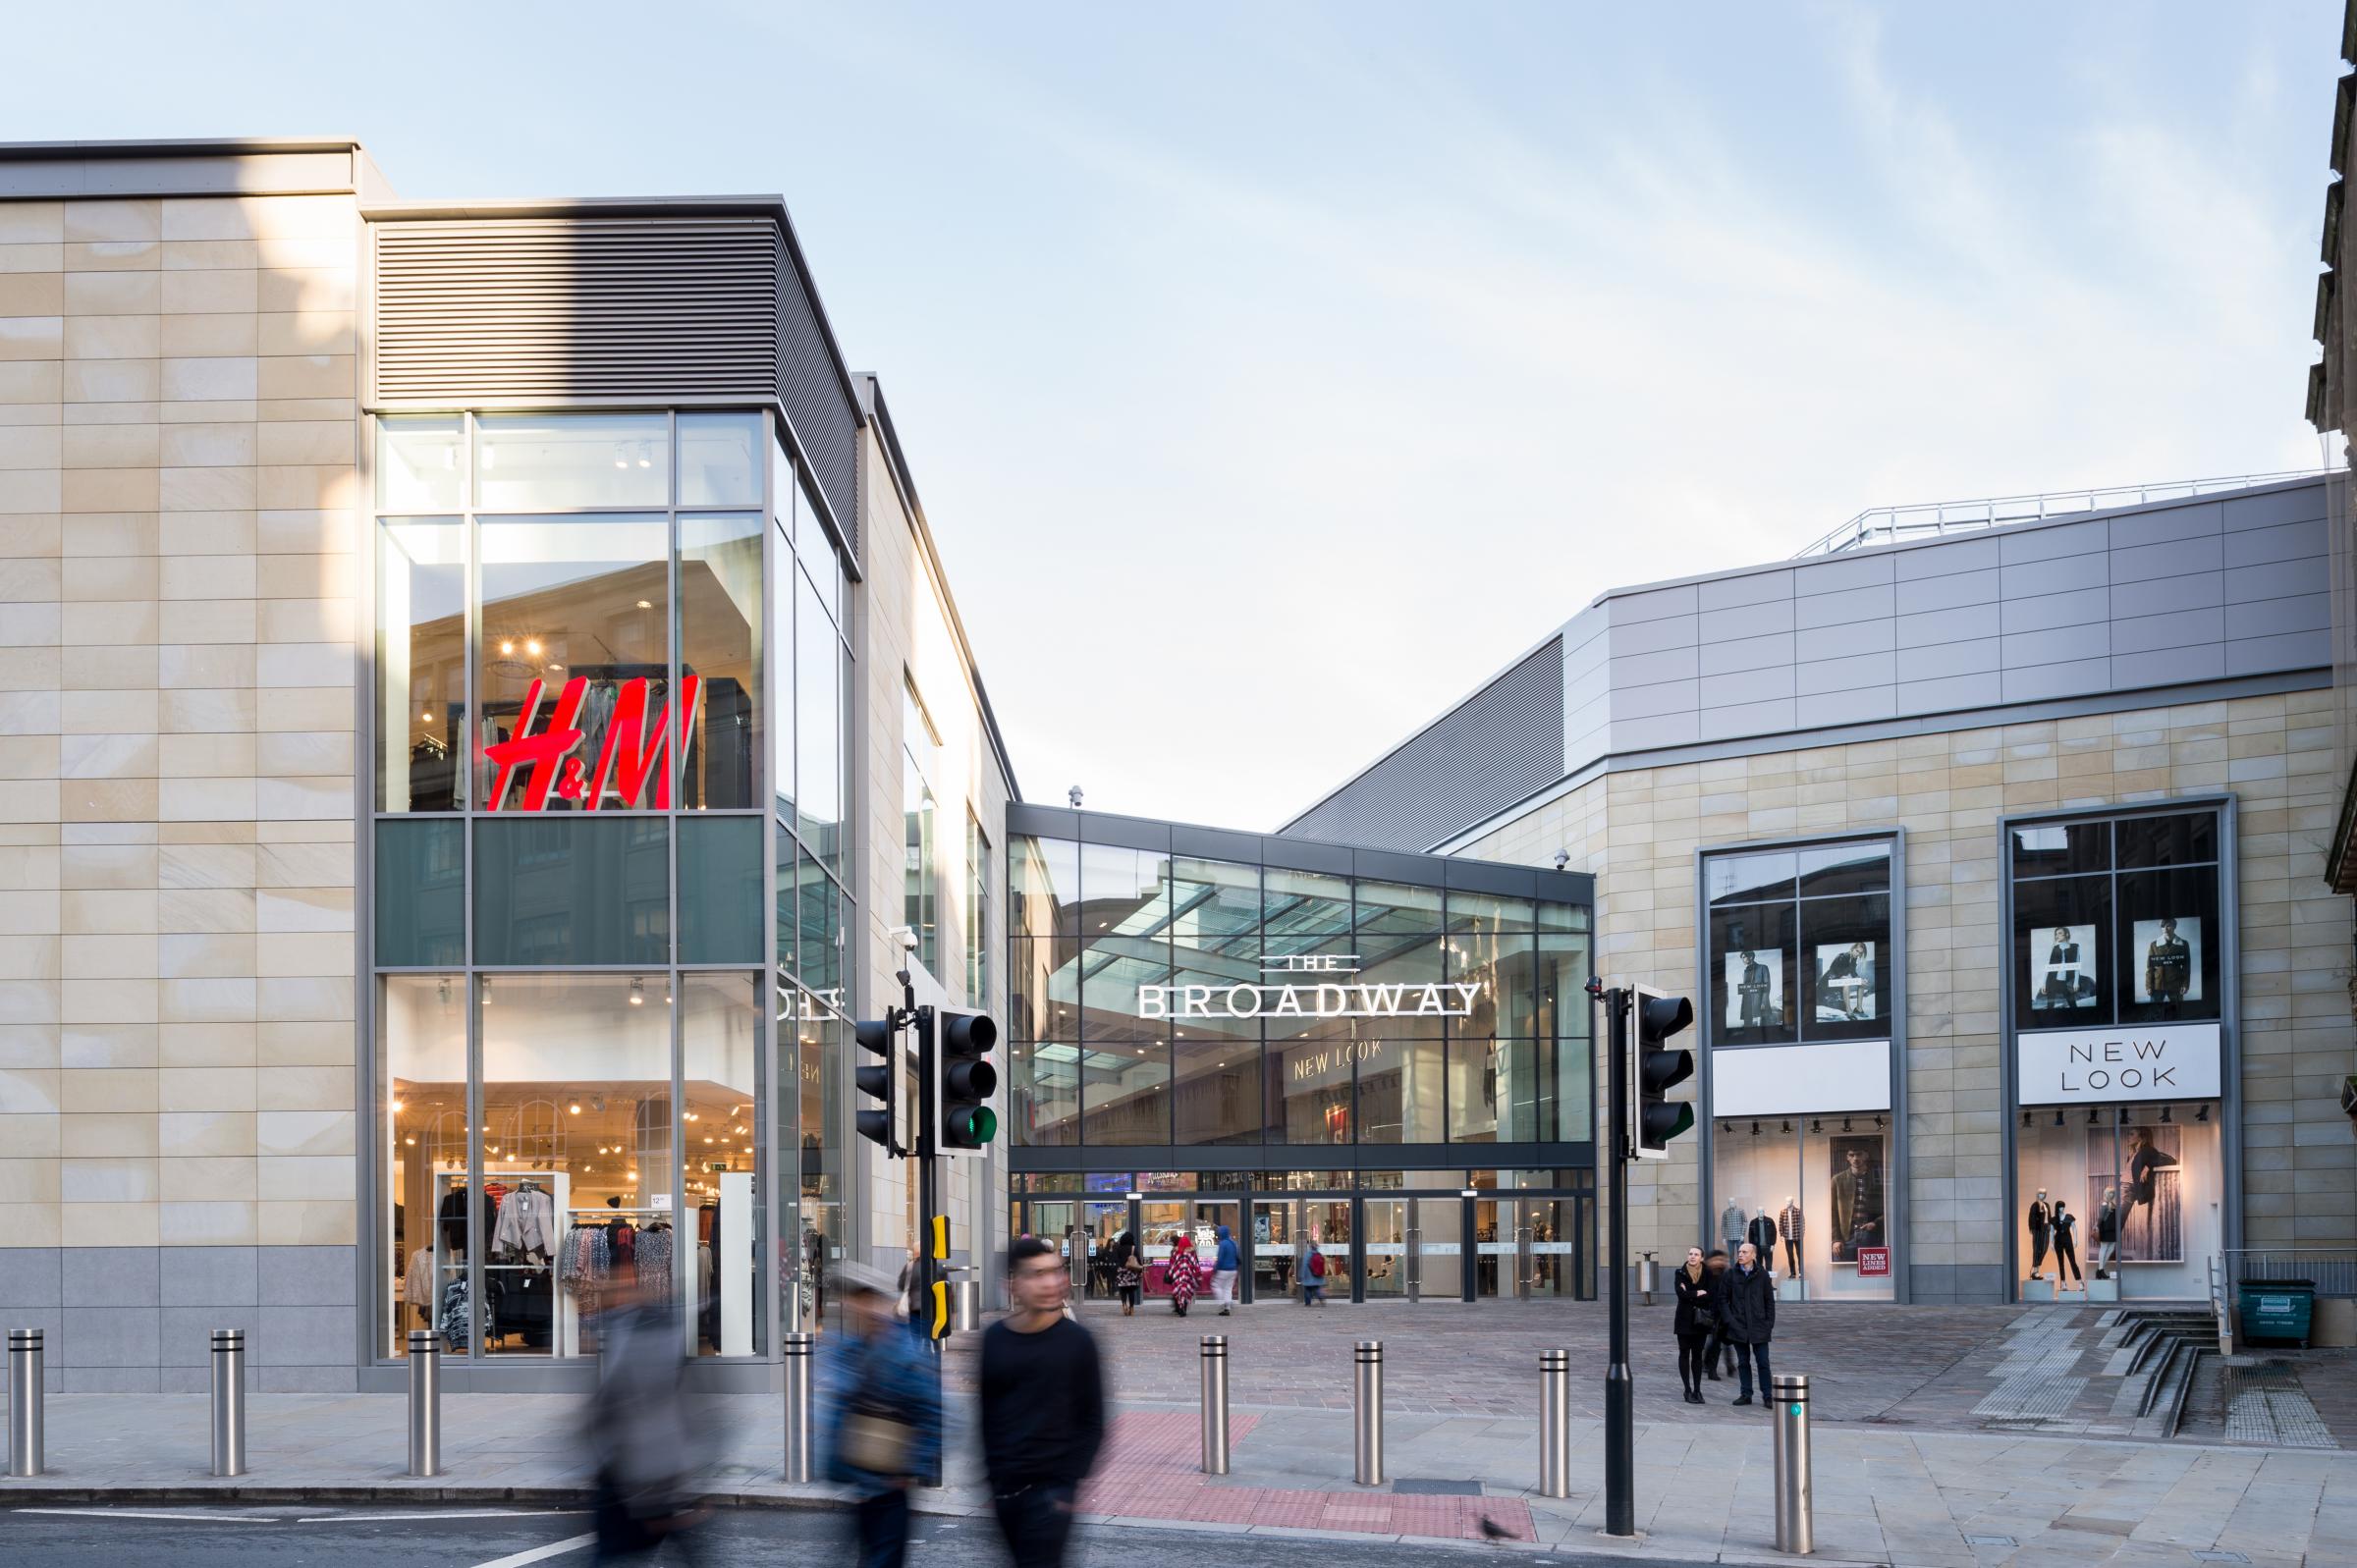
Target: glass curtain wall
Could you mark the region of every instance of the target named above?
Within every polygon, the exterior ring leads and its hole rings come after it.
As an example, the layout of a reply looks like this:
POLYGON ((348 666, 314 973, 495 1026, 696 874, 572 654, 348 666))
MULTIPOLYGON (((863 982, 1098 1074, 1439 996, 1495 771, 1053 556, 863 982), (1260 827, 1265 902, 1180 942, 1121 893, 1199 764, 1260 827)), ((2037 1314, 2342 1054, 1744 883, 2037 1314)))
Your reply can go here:
POLYGON ((1587 1142, 1592 1120, 1588 910, 1572 905, 1024 835, 1012 837, 1009 849, 1011 1133, 1016 1148, 1400 1145, 1587 1142))
POLYGON ((691 1355, 765 1355, 773 1227, 790 1238, 780 1279, 795 1273, 795 1230, 822 1229, 841 1189, 830 1117, 802 1094, 828 1081, 807 1021, 839 1015, 848 902, 839 885, 849 649, 837 628, 845 589, 840 562, 760 412, 460 413, 380 418, 375 449, 374 1060, 381 1353, 403 1355, 409 1327, 436 1328, 448 1352, 478 1356, 587 1356, 618 1281, 679 1304, 691 1355), (782 1168, 768 1152, 800 1141, 804 1153, 782 1168), (764 929, 775 921, 774 986, 764 929))

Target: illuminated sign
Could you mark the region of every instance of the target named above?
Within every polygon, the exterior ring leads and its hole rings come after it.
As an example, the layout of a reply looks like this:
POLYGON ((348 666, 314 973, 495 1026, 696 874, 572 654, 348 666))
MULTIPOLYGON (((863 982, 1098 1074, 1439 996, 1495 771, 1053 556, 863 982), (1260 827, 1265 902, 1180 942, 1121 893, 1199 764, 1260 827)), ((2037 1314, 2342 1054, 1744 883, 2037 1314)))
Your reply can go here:
MULTIPOLYGON (((576 750, 588 732, 580 726, 590 682, 576 676, 563 686, 544 729, 531 732, 547 687, 540 678, 531 679, 511 737, 484 745, 483 753, 498 769, 488 810, 545 811, 551 795, 591 812, 606 806, 667 808, 670 803, 672 710, 668 704, 648 715, 648 678, 632 677, 612 686, 612 710, 605 720, 605 737, 592 773, 576 750), (519 769, 523 772, 522 798, 512 807, 504 805, 519 769), (644 798, 652 783, 652 801, 644 798)), ((679 737, 683 755, 695 721, 701 677, 686 675, 681 682, 685 716, 679 737)))
POLYGON ((1224 984, 1140 985, 1137 989, 1139 1016, 1150 1019, 1246 1019, 1259 1017, 1337 1018, 1385 1017, 1469 1017, 1484 987, 1475 982, 1377 983, 1320 979, 1308 984, 1294 979, 1269 980, 1269 976, 1355 975, 1358 971, 1355 954, 1290 955, 1262 961, 1262 982, 1224 984))
POLYGON ((2018 1100, 2023 1106, 2074 1102, 2116 1103, 2150 1098, 2214 1099, 2221 1094, 2220 1029, 2215 1022, 2021 1033, 2016 1037, 2018 1100))

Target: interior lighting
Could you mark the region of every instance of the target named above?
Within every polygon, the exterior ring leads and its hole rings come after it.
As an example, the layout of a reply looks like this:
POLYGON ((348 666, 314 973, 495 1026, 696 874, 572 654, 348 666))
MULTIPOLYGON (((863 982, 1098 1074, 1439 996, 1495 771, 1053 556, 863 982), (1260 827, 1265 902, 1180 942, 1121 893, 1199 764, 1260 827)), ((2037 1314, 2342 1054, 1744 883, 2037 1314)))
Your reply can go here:
POLYGON ((1824 1131, 1821 1117, 1812 1120, 1811 1131, 1814 1134, 1820 1134, 1824 1131))
POLYGON ((1790 1134, 1793 1130, 1790 1120, 1784 1120, 1781 1125, 1781 1130, 1782 1134, 1790 1134))
POLYGON ((698 1120, 699 1116, 697 1112, 690 1110, 685 1113, 685 1119, 692 1122, 698 1120))
POLYGON ((538 657, 543 651, 541 642, 535 638, 526 639, 524 646, 526 653, 533 657, 538 657))
POLYGON ((2064 1118, 2063 1111, 2058 1108, 2055 1114, 2055 1126, 2059 1127, 2064 1126, 2064 1118))
POLYGON ((1843 1133, 1851 1131, 1851 1118, 1847 1116, 1843 1116, 1841 1125, 1843 1133))
POLYGON ((575 1115, 579 1115, 582 1110, 581 1105, 577 1103, 572 1103, 569 1107, 569 1113, 575 1115))
POLYGON ((1757 1137, 1760 1133, 1760 1125, 1756 1120, 1751 1123, 1750 1131, 1752 1136, 1757 1137))
POLYGON ((2171 1121, 2171 1107, 2164 1105, 2161 1109, 2160 1121, 2165 1124, 2171 1121))
POLYGON ((423 708, 420 712, 420 721, 426 723, 432 723, 434 716, 432 710, 423 708))
POLYGON ((401 1100, 397 1098, 391 1101, 391 1109, 396 1113, 401 1112, 405 1108, 405 1103, 401 1100))
POLYGON ((2209 1107, 2205 1105, 2198 1109, 2195 1118, 2196 1122, 2207 1123, 2209 1116, 2209 1107))
POLYGON ((481 1004, 487 1007, 492 1003, 493 1000, 491 979, 487 976, 482 979, 481 990, 481 1004))
POLYGON ((632 979, 629 999, 629 1004, 635 1006, 643 1005, 644 1000, 643 986, 642 980, 632 979))
POLYGON ((2087 1123, 2090 1127, 2096 1125, 2098 1121, 2098 1115, 2096 1110, 2091 1108, 2088 1113, 2087 1119, 2087 1123))
POLYGON ((416 1142, 416 1138, 412 1135, 405 1137, 405 1144, 411 1146, 414 1146, 416 1142))
POLYGON ((512 639, 503 639, 500 645, 500 651, 506 655, 512 655, 515 651, 515 645, 512 639))
POLYGON ((652 610, 651 602, 647 600, 642 599, 635 602, 635 607, 640 610, 652 610))

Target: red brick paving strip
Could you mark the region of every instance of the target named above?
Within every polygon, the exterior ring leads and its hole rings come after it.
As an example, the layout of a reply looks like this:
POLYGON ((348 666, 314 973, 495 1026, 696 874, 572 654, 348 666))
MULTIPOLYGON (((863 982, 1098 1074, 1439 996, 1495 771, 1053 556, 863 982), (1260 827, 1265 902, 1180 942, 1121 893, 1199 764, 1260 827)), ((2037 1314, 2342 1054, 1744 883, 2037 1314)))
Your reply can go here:
MULTIPOLYGON (((1081 1510, 1132 1518, 1298 1528, 1469 1540, 1484 1540, 1480 1521, 1485 1515, 1514 1540, 1536 1541, 1528 1506, 1521 1499, 1214 1486, 1199 1472, 1199 1417, 1192 1412, 1129 1412, 1115 1418, 1104 1460, 1082 1492, 1081 1510)), ((1230 1435, 1232 1450, 1259 1424, 1257 1415, 1231 1417, 1230 1435)))

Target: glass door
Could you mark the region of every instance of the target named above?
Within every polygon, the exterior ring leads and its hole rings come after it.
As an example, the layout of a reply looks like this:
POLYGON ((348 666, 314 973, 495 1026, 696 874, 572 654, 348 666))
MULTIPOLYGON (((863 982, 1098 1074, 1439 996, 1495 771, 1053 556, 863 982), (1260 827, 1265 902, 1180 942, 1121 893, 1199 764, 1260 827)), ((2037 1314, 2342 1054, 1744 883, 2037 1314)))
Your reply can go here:
POLYGON ((1115 1295, 1110 1255, 1111 1244, 1128 1224, 1128 1204, 1124 1201, 1091 1201, 1081 1207, 1087 1244, 1087 1269, 1084 1299, 1113 1299, 1115 1295))
POLYGON ((1295 1225, 1297 1203, 1287 1200, 1255 1200, 1252 1205, 1247 1300, 1284 1300, 1291 1291, 1300 1266, 1295 1225))
POLYGON ((1474 1203, 1474 1284, 1476 1299, 1510 1297, 1523 1293, 1516 1286, 1527 1278, 1527 1266, 1519 1245, 1516 1201, 1484 1196, 1474 1203))
POLYGON ((1361 1200, 1361 1276, 1363 1297, 1368 1300, 1406 1299, 1408 1202, 1405 1198, 1366 1198, 1361 1200))
POLYGON ((1299 1251, 1305 1261, 1309 1247, 1315 1246, 1326 1260, 1325 1294, 1329 1301, 1353 1299, 1352 1257, 1352 1205, 1348 1200, 1301 1200, 1299 1251))
POLYGON ((1421 1301, 1461 1301, 1464 1297, 1463 1199, 1459 1196, 1426 1196, 1413 1201, 1416 1249, 1414 1260, 1421 1301))

